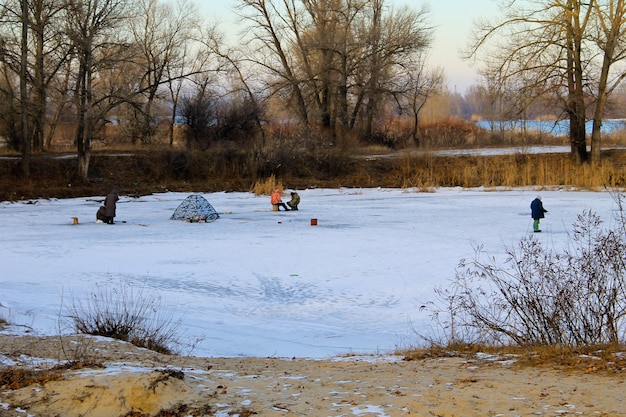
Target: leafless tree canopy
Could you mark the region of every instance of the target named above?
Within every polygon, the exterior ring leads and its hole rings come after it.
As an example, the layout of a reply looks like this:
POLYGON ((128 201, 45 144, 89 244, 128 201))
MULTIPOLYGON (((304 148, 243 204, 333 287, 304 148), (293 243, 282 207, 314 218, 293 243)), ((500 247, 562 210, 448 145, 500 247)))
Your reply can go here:
POLYGON ((383 0, 368 1, 358 0, 240 0, 238 10, 242 18, 250 23, 247 35, 250 40, 249 59, 258 70, 268 74, 264 81, 270 94, 278 97, 286 104, 294 107, 300 120, 306 124, 311 123, 329 128, 336 133, 360 126, 366 137, 372 135, 376 121, 385 105, 395 102, 410 107, 415 91, 408 87, 408 80, 418 80, 416 74, 424 64, 425 52, 431 43, 432 30, 428 22, 428 11, 424 9, 417 10, 405 8, 394 10, 383 0))
POLYGON ((491 95, 499 97, 508 112, 508 117, 520 116, 536 100, 551 100, 558 104, 564 117, 570 121, 570 139, 572 154, 576 161, 583 162, 588 160, 585 125, 586 119, 591 118, 594 124, 591 141, 593 162, 598 162, 600 155, 600 129, 607 99, 626 75, 624 63, 625 44, 624 39, 626 5, 623 0, 529 0, 525 1, 507 0, 501 2, 502 15, 495 21, 484 21, 476 26, 475 37, 468 47, 467 56, 481 58, 483 74, 491 95))
POLYGON ((24 174, 28 174, 31 153, 46 150, 61 127, 71 135, 79 159, 78 177, 87 180, 93 143, 103 139, 107 125, 116 125, 116 133, 137 144, 148 144, 161 138, 163 125, 169 126, 166 140, 172 145, 177 117, 206 102, 210 91, 211 111, 196 108, 192 114, 212 114, 212 119, 199 124, 184 123, 189 137, 199 137, 207 134, 196 130, 215 125, 222 115, 227 125, 212 131, 216 138, 263 134, 263 109, 270 105, 292 118, 328 131, 333 140, 354 129, 371 138, 379 128, 384 114, 411 114, 415 127, 424 101, 439 88, 442 79, 441 70, 430 71, 426 64, 432 34, 427 9, 394 8, 386 0, 239 0, 236 9, 245 25, 241 38, 229 44, 215 28, 202 21, 190 0, 2 0, 0 4, 0 87, 3 134, 16 149, 22 149, 24 174), (246 123, 234 123, 240 117, 247 119, 246 123))

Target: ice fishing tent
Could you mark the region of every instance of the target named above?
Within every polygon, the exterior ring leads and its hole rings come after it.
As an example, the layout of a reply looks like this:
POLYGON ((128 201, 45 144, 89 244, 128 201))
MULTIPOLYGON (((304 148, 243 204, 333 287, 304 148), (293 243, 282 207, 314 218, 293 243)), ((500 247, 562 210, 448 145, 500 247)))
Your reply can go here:
POLYGON ((203 196, 197 195, 190 195, 185 198, 172 215, 170 219, 173 220, 183 220, 189 222, 211 222, 216 220, 220 217, 213 207, 203 196))

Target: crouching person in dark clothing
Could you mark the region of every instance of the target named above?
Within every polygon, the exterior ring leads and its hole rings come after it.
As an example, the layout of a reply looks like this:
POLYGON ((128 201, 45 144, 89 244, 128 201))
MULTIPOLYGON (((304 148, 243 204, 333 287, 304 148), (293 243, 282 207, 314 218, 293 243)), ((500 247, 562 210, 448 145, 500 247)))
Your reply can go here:
POLYGON ((290 208, 292 210, 296 211, 298 210, 298 206, 300 202, 300 197, 298 193, 296 192, 291 192, 291 200, 287 202, 287 204, 290 208))
POLYGON ((105 197, 104 205, 100 207, 96 215, 97 219, 105 223, 110 224, 114 224, 114 219, 116 215, 116 203, 119 199, 117 191, 113 191, 105 197))
POLYGON ((100 206, 98 210, 96 215, 97 221, 107 223, 108 219, 106 215, 105 214, 105 208, 104 206, 100 206))

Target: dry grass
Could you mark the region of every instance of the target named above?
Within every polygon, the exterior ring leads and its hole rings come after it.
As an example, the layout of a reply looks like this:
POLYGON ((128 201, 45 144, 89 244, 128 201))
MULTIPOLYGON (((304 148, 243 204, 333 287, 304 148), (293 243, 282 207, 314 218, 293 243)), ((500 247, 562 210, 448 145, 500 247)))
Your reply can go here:
POLYGON ((284 189, 282 181, 277 181, 275 176, 271 175, 270 177, 264 180, 260 180, 255 182, 251 188, 251 190, 256 196, 265 195, 269 196, 275 189, 279 189, 282 195, 284 189))
POLYGON ((34 384, 43 384, 47 382, 62 379, 63 376, 61 372, 45 370, 46 371, 39 371, 17 368, 7 368, 9 369, 0 370, 0 387, 2 391, 18 389, 34 384))
POLYGON ((88 368, 104 368, 104 366, 98 362, 86 361, 84 362, 70 361, 63 364, 55 366, 50 369, 40 370, 35 370, 16 367, 12 367, 0 370, 0 392, 17 389, 36 384, 44 384, 48 382, 62 380, 64 377, 64 371, 69 370, 74 370, 88 368))
POLYGON ((72 159, 34 158, 31 179, 24 180, 17 176, 18 160, 0 160, 0 201, 36 198, 63 198, 107 194, 113 186, 126 195, 140 195, 169 191, 192 192, 235 191, 251 191, 257 195, 269 195, 273 189, 297 188, 380 187, 415 189, 428 191, 440 187, 483 187, 490 189, 521 187, 584 189, 594 190, 603 188, 620 189, 626 188, 626 150, 604 151, 602 161, 598 166, 575 164, 568 154, 524 154, 489 156, 439 156, 433 153, 415 155, 408 152, 393 156, 368 158, 347 156, 339 151, 313 155, 305 153, 280 162, 267 163, 257 172, 250 160, 251 156, 143 150, 132 154, 124 153, 120 156, 110 154, 95 154, 92 158, 91 180, 86 183, 75 179, 76 161, 72 159))
POLYGON ((484 187, 488 188, 505 187, 505 188, 535 186, 550 188, 558 186, 595 190, 605 188, 626 188, 625 155, 619 151, 607 156, 597 167, 590 164, 577 165, 567 155, 559 154, 528 155, 472 156, 442 157, 431 156, 405 157, 395 168, 396 176, 401 179, 398 185, 405 188, 442 186, 447 187, 484 187))
POLYGON ((524 367, 532 367, 558 369, 569 372, 586 373, 623 373, 626 369, 626 346, 620 345, 588 346, 572 348, 560 346, 534 346, 530 347, 508 346, 490 346, 471 344, 462 344, 458 344, 445 346, 435 345, 428 348, 411 350, 402 354, 406 360, 420 360, 441 357, 466 357, 470 359, 475 359, 478 353, 486 354, 495 363, 501 363, 505 361, 512 361, 513 366, 524 367))
MULTIPOLYGON (((208 405, 200 408, 194 407, 182 403, 176 405, 169 409, 161 409, 158 413, 154 414, 143 413, 136 411, 132 411, 120 417, 175 417, 200 416, 211 415, 213 412, 212 408, 208 405)), ((251 414, 239 414, 242 416, 248 416, 251 414)))

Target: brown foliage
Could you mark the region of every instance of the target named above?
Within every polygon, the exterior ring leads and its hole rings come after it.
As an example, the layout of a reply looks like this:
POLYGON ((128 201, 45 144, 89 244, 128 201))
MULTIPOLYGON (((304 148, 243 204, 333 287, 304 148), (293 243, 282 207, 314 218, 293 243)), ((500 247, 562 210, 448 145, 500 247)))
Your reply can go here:
POLYGON ((63 374, 57 370, 33 370, 18 368, 9 368, 4 370, 0 370, 0 387, 3 390, 9 390, 18 389, 35 384, 43 384, 49 381, 59 380, 63 378, 63 374))
POLYGON ((477 353, 481 353, 492 356, 494 363, 499 363, 505 360, 513 360, 516 367, 535 367, 557 369, 570 372, 591 373, 622 373, 626 368, 626 356, 624 352, 625 346, 616 344, 612 345, 575 347, 556 346, 493 346, 457 343, 449 346, 438 345, 425 349, 417 349, 404 353, 405 360, 423 360, 429 358, 462 356, 461 357, 475 358, 477 353))
POLYGON ((292 148, 290 152, 277 152, 258 155, 231 150, 213 150, 209 152, 161 151, 138 151, 130 153, 95 154, 92 158, 89 182, 83 183, 76 178, 76 161, 73 156, 49 155, 34 158, 29 180, 23 180, 18 176, 19 159, 0 159, 0 202, 36 198, 65 198, 82 196, 105 195, 114 187, 125 195, 141 195, 170 191, 188 192, 247 191, 264 192, 263 188, 279 186, 284 188, 339 187, 381 187, 430 189, 434 187, 487 187, 560 186, 593 189, 605 187, 614 188, 626 188, 626 150, 605 151, 602 163, 596 166, 587 164, 576 165, 567 154, 519 154, 488 156, 441 156, 430 152, 416 151, 374 156, 351 156, 340 150, 307 150, 297 151, 292 148))

